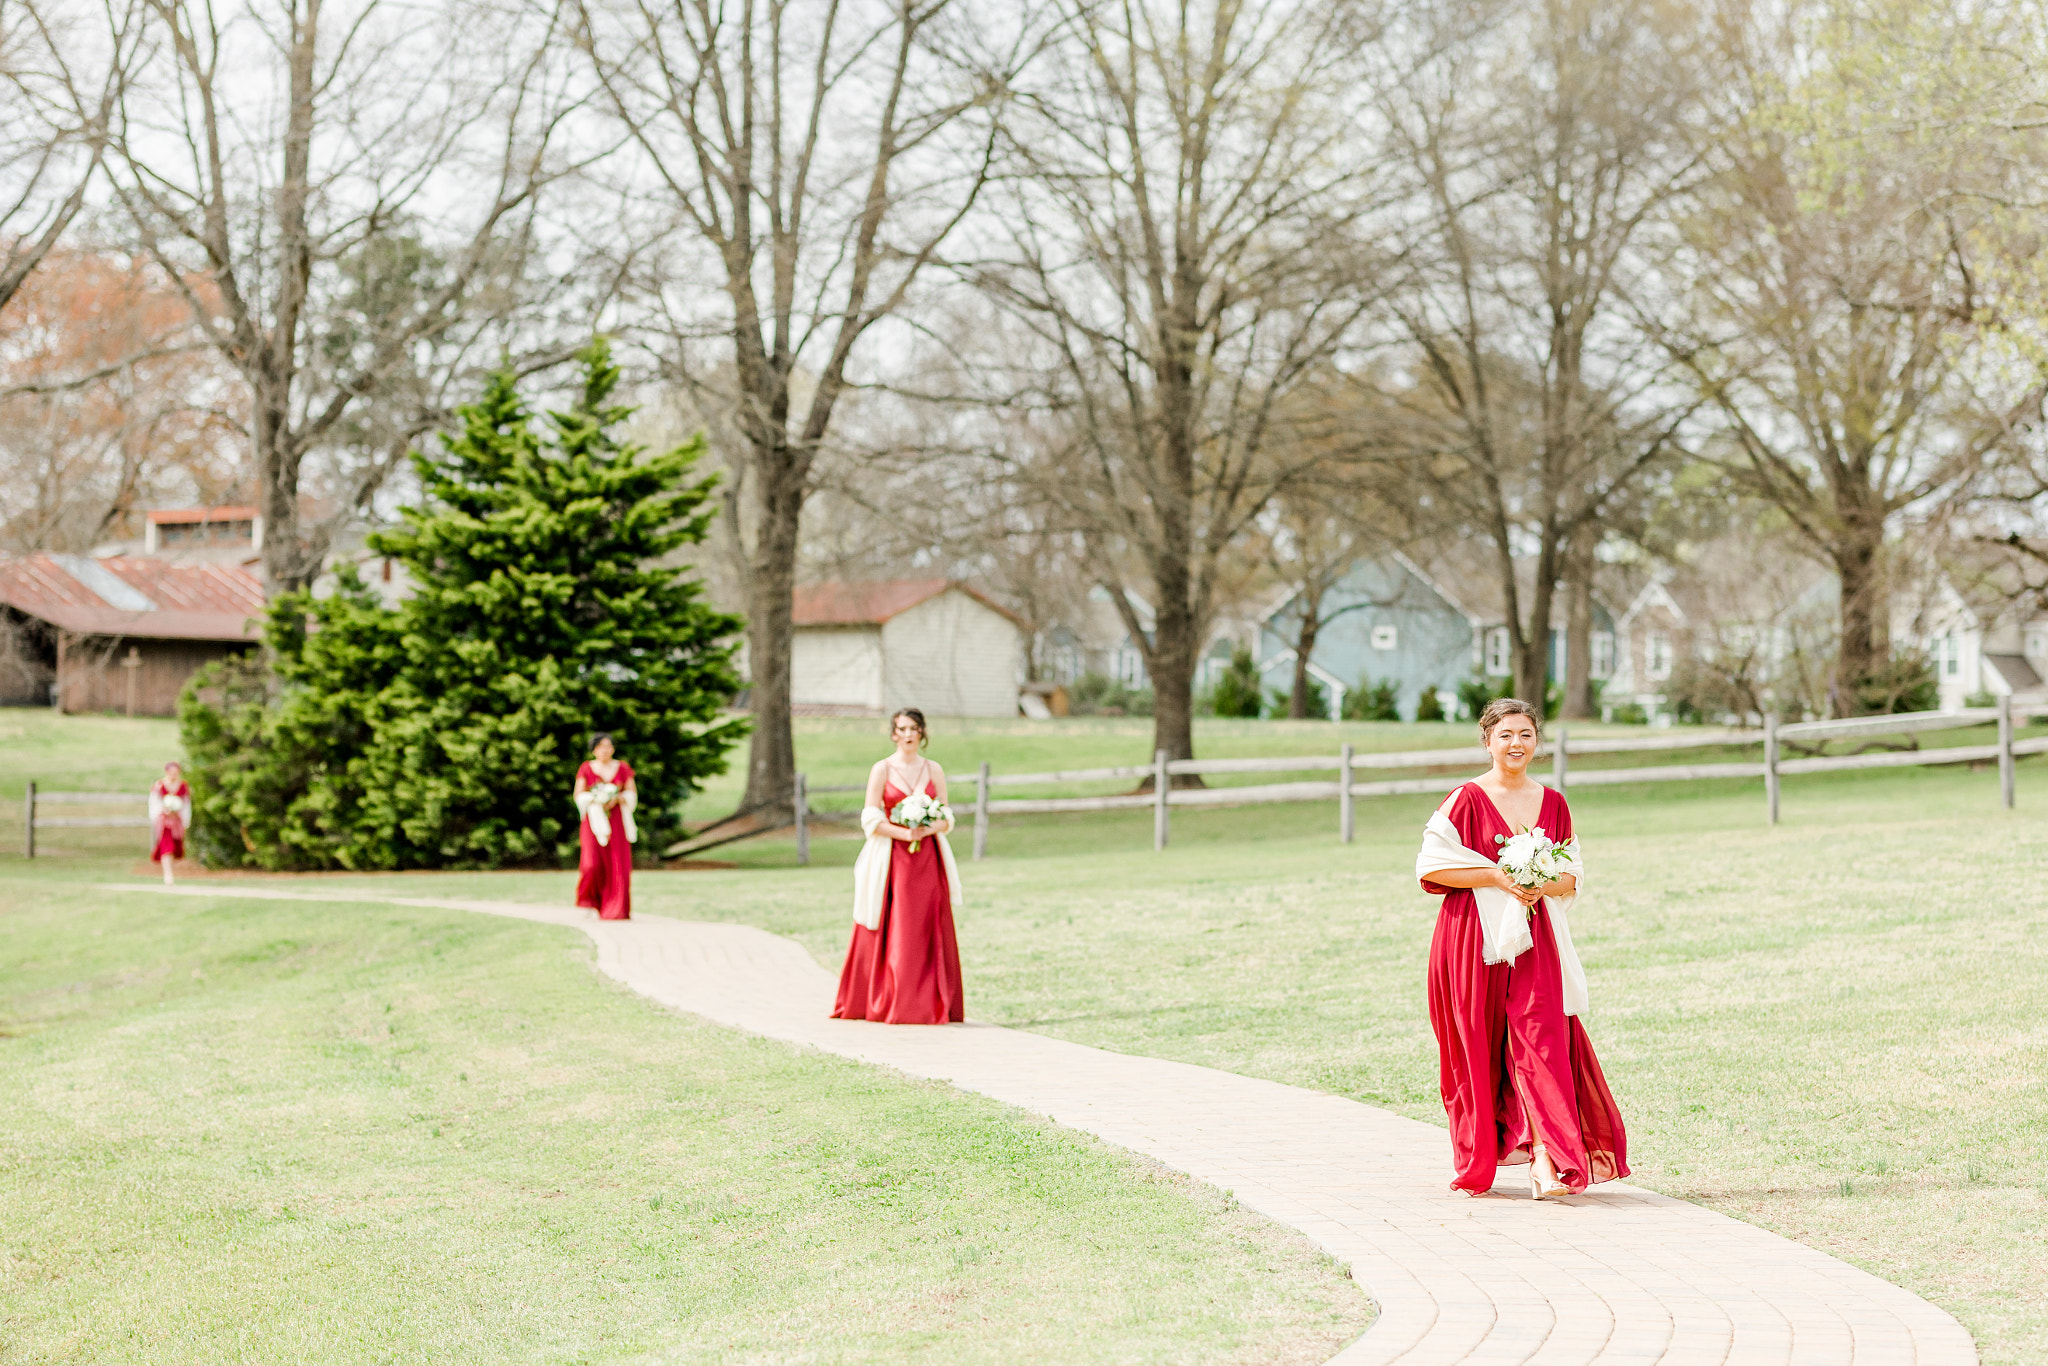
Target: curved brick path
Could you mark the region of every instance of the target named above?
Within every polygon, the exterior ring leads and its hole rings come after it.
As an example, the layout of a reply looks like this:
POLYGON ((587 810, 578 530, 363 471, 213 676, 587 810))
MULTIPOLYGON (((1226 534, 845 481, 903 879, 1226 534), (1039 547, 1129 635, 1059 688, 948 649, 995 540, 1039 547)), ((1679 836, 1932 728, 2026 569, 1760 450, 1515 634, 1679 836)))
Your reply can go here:
POLYGON ((572 910, 509 903, 291 892, 212 883, 174 889, 178 894, 367 902, 469 910, 579 928, 596 943, 599 969, 649 998, 718 1023, 953 1084, 1083 1130, 1235 1193, 1240 1203, 1303 1232, 1344 1263, 1381 1310, 1371 1330, 1333 1359, 1330 1366, 1443 1363, 1683 1363, 1967 1366, 1978 1360, 1969 1336, 1948 1314, 1905 1291, 1822 1253, 1697 1206, 1616 1182, 1570 1201, 1533 1203, 1506 1168, 1494 1199, 1464 1200, 1447 1194, 1448 1158, 1443 1130, 1335 1096, 1191 1065, 1114 1053, 991 1025, 897 1027, 828 1019, 834 981, 798 943, 750 927, 645 917, 628 922, 595 922, 572 910))

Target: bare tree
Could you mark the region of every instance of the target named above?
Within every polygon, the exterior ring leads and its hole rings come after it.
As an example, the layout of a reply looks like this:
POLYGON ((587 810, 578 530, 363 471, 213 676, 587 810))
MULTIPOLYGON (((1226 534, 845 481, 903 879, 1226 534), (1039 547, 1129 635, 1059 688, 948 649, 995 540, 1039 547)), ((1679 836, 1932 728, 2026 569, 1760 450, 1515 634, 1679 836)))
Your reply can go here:
POLYGON ((1974 231, 1986 201, 1959 193, 1968 171, 1954 162, 1958 148, 1917 138, 1903 121, 1844 160, 1821 133, 1831 126, 1889 112, 1889 94, 1846 79, 1800 39, 1802 15, 1735 5, 1723 30, 1727 119, 1714 141, 1716 176, 1687 221, 1691 268, 1682 320, 1673 322, 1666 340, 1714 411, 1743 489, 1780 510, 1839 583, 1839 638, 1827 704, 1839 716, 1863 710, 1858 693, 1885 673, 1892 657, 1887 539, 1903 514, 1929 518, 1969 496, 1992 456, 2010 448, 2022 419, 2039 411, 2043 390, 2039 370, 2011 372, 1986 363, 1985 341, 1996 313, 1979 286, 1974 231))
POLYGON ((1233 548, 1273 495, 1304 470, 1272 443, 1279 405, 1351 337, 1373 294, 1374 257, 1356 244, 1360 224, 1376 202, 1377 172, 1359 120, 1376 35, 1369 10, 1348 0, 1183 4, 1063 0, 1066 39, 1009 132, 1014 170, 999 215, 1008 234, 974 275, 1014 322, 988 359, 1013 385, 1001 401, 1037 415, 1041 436, 1010 451, 1011 476, 1038 482, 1087 540, 1093 567, 1143 654, 1155 691, 1155 746, 1175 758, 1192 758, 1192 682, 1233 548), (1150 622, 1134 599, 1150 598, 1150 622))
MULTIPOLYGON (((1603 513, 1666 454, 1687 413, 1684 404, 1659 391, 1665 359, 1652 339, 1632 326, 1627 303, 1644 270, 1638 242, 1695 177, 1696 159, 1681 136, 1699 94, 1686 55, 1692 20, 1683 7, 1654 0, 1550 0, 1505 11, 1469 44, 1445 44, 1442 57, 1390 109, 1415 170, 1424 241, 1396 310, 1416 357, 1417 466, 1488 542, 1503 598, 1516 692, 1540 700, 1546 692, 1555 592, 1568 575, 1576 577, 1568 619, 1585 642, 1571 652, 1589 667, 1592 552, 1603 513), (1535 560, 1526 603, 1515 561, 1526 552, 1535 560)), ((1577 691, 1578 708, 1589 709, 1590 688, 1577 691)))
POLYGON ((665 5, 577 1, 577 38, 609 109, 654 188, 653 213, 674 253, 656 302, 671 374, 739 437, 739 450, 726 452, 726 526, 743 568, 754 731, 744 808, 766 810, 787 805, 793 794, 794 752, 790 720, 793 599, 803 510, 841 403, 861 380, 856 367, 878 326, 899 312, 986 185, 993 146, 993 122, 1012 69, 1028 46, 1028 22, 969 14, 953 0, 686 0, 665 5))
POLYGON ((274 590, 306 585, 320 572, 335 531, 361 511, 415 439, 447 411, 441 391, 479 359, 496 362, 490 328, 514 308, 538 194, 563 169, 549 161, 553 139, 570 106, 555 87, 553 27, 458 2, 428 14, 365 0, 287 0, 275 5, 148 0, 148 57, 125 89, 113 133, 118 191, 145 248, 175 281, 208 280, 210 291, 186 285, 194 322, 249 389, 249 440, 265 527, 264 568, 274 590))
POLYGON ((42 0, 5 0, 0 5, 0 310, 4 310, 28 277, 58 244, 84 208, 107 149, 109 130, 129 63, 133 60, 139 26, 137 6, 110 0, 96 25, 72 8, 42 0))

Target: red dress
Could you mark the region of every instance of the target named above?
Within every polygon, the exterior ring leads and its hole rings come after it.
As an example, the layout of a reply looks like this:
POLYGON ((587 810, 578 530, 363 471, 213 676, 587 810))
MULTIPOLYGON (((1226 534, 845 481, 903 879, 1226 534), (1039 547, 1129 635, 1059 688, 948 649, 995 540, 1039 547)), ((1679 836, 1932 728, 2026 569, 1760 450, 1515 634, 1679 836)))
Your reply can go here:
MULTIPOLYGON (((1543 1143, 1560 1180, 1576 1194, 1591 1184, 1628 1176, 1624 1125, 1581 1020, 1564 1014, 1561 971, 1546 900, 1535 904, 1530 925, 1534 946, 1509 963, 1484 963, 1481 927, 1472 891, 1423 882, 1424 891, 1444 897, 1431 948, 1428 1008, 1439 1045, 1441 1088, 1450 1126, 1458 1188, 1480 1193, 1494 1186, 1497 1166, 1529 1162, 1533 1142, 1543 1143)), ((1470 782, 1456 792, 1446 814, 1469 850, 1496 855, 1496 837, 1514 833, 1481 787, 1470 782)), ((1553 840, 1569 839, 1572 828, 1568 805, 1556 791, 1545 789, 1537 823, 1553 840)))
MULTIPOLYGON (((600 846, 586 816, 579 823, 581 851, 576 906, 598 910, 603 920, 630 919, 630 884, 633 846, 626 841, 622 811, 615 806, 608 812, 610 831, 608 844, 600 846)), ((587 791, 607 781, 623 790, 634 775, 629 765, 620 760, 611 779, 601 778, 590 761, 583 762, 577 775, 587 791)))
POLYGON ((157 797, 176 796, 184 803, 184 809, 177 812, 163 811, 153 819, 153 840, 150 858, 157 863, 167 857, 175 861, 184 857, 184 839, 190 804, 190 787, 182 780, 173 788, 160 779, 152 785, 151 795, 157 797))
MULTIPOLYGON (((946 872, 936 837, 925 837, 914 855, 907 841, 892 840, 890 870, 878 927, 872 931, 856 923, 838 987, 833 1017, 901 1024, 933 1024, 964 1021, 963 981, 946 872)), ((907 794, 888 784, 883 791, 883 809, 892 810, 907 794)), ((936 786, 928 782, 925 791, 936 796, 936 786)))

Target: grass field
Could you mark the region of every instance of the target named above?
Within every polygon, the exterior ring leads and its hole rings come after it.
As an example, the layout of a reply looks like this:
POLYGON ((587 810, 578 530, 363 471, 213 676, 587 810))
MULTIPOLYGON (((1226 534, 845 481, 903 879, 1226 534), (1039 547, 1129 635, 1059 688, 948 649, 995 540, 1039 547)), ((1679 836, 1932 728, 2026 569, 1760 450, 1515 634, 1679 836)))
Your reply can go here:
POLYGON ((362 906, 91 895, 47 864, 48 876, 13 869, 0 889, 0 1292, 0 1359, 9 1362, 985 1362, 1319 1362, 1370 1322, 1367 1300, 1305 1240, 1242 1211, 1221 1194, 1043 1121, 943 1088, 735 1034, 665 1012, 595 976, 561 930, 471 915, 362 906))
MULTIPOLYGON (((2048 765, 2022 761, 2018 812, 1999 810, 1995 774, 1957 768, 1787 779, 1784 825, 1767 830, 1757 782, 1582 790, 1573 806, 1592 861, 1592 888, 1573 925, 1594 986, 1590 1028, 1628 1118, 1638 1181, 1787 1233, 1927 1295, 1969 1326, 1990 1363, 2048 1363, 2048 1186, 2037 1155, 2048 1145, 2048 892, 2048 765)), ((969 866, 961 929, 972 1015, 1116 1049, 1193 1061, 1334 1091, 1441 1123, 1421 978, 1434 905, 1412 888, 1413 843, 1430 798, 1361 802, 1357 844, 1338 846, 1329 804, 1176 812, 1173 848, 1151 852, 1148 812, 1016 819, 999 824, 990 862, 969 866)), ((856 841, 821 837, 814 867, 642 875, 635 892, 641 909, 695 918, 748 921, 797 938, 834 967, 847 939, 845 870, 856 841)), ((363 879, 363 885, 534 900, 566 900, 568 878, 557 873, 363 879)), ((1122 722, 1086 746, 1147 743, 1142 723, 1122 722)), ((787 864, 788 846, 767 841, 744 856, 787 864)), ((1307 723, 1322 750, 1334 729, 1307 723)), ((1276 752, 1289 727, 1252 752, 1276 752)))

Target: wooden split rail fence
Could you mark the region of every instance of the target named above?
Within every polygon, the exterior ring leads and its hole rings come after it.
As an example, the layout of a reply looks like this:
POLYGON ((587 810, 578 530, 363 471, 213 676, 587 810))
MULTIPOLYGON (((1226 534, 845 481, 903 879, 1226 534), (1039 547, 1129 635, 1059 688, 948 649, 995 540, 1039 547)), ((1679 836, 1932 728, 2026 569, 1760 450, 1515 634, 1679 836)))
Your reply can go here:
MULTIPOLYGON (((1786 776, 1851 770, 1997 761, 2003 806, 2014 806, 2016 758, 2048 752, 2048 737, 2014 740, 2014 711, 2007 696, 1995 707, 1782 724, 1769 717, 1761 730, 1723 729, 1575 740, 1559 725, 1538 753, 1551 759, 1551 772, 1533 775, 1557 788, 1711 779, 1763 777, 1769 822, 1779 820, 1781 780, 1786 776), (1786 742, 1820 742, 1914 734, 1996 723, 1996 744, 1844 755, 1783 758, 1786 742), (1732 747, 1762 745, 1761 760, 1571 770, 1571 757, 1732 747)), ((1350 843, 1355 833, 1354 802, 1361 797, 1437 794, 1447 790, 1444 776, 1358 781, 1359 771, 1487 766, 1487 754, 1479 745, 1437 750, 1359 753, 1346 744, 1339 754, 1172 761, 1160 750, 1152 764, 1024 774, 992 774, 989 763, 950 781, 974 787, 974 859, 984 859, 993 816, 1153 809, 1155 850, 1167 847, 1173 808, 1337 800, 1339 840, 1350 843), (991 789, 1150 779, 1151 791, 1098 796, 993 798, 991 789), (1335 770, 1336 778, 1210 788, 1172 788, 1176 776, 1308 772, 1335 770)), ((802 773, 797 775, 795 811, 799 863, 808 863, 811 796, 864 792, 863 784, 810 787, 802 773)))
POLYGON ((48 805, 122 806, 147 809, 148 795, 124 792, 40 792, 35 781, 27 783, 24 801, 23 829, 25 857, 32 859, 36 856, 36 833, 37 829, 96 827, 147 827, 152 823, 147 814, 107 816, 55 816, 43 814, 41 808, 48 805))

